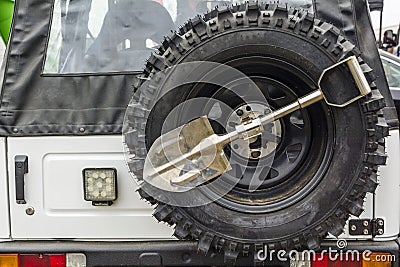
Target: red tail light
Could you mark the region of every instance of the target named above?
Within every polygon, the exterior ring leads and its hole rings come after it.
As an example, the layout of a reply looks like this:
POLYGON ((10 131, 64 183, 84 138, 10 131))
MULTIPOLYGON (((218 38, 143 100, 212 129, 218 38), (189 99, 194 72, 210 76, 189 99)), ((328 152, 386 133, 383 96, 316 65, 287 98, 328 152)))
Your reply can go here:
POLYGON ((86 266, 86 258, 85 254, 81 253, 67 253, 65 254, 0 254, 0 267, 67 267, 79 267, 86 266))
POLYGON ((66 258, 65 254, 50 254, 52 255, 46 254, 26 254, 22 255, 19 255, 19 267, 65 267, 66 265, 66 258))
POLYGON ((317 255, 316 259, 312 261, 311 262, 311 267, 362 267, 362 262, 360 261, 352 260, 348 259, 344 259, 340 260, 341 259, 334 260, 330 260, 328 256, 317 255))
POLYGON ((354 254, 348 254, 344 253, 335 257, 335 255, 323 254, 316 254, 314 258, 311 261, 311 267, 389 267, 393 265, 391 264, 395 259, 395 257, 389 253, 383 253, 372 252, 365 254, 360 253, 358 255, 354 254))

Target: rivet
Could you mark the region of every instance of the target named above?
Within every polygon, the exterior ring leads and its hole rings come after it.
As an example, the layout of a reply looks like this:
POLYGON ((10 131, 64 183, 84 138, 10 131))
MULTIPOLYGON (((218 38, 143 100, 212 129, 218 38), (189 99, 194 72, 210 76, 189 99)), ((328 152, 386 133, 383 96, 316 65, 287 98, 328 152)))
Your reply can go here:
POLYGON ((259 158, 261 156, 261 152, 259 151, 252 151, 251 154, 252 157, 255 158, 259 158))
POLYGON ((364 229, 363 232, 364 235, 368 235, 369 233, 370 232, 366 229, 364 229))
POLYGON ((82 127, 78 130, 81 132, 85 132, 85 128, 82 127))
POLYGON ((28 209, 27 207, 25 211, 26 213, 26 214, 31 216, 32 215, 35 213, 35 209, 32 207, 28 207, 28 209))

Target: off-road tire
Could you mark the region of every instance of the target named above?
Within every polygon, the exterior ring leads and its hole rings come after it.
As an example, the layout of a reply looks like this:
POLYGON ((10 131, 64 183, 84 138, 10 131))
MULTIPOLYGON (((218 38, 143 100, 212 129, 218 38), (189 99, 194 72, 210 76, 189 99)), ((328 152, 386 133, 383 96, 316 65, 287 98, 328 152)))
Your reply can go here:
MULTIPOLYGON (((366 193, 375 191, 378 184, 377 172, 379 165, 385 164, 384 137, 388 135, 388 127, 381 113, 381 109, 385 106, 385 102, 374 82, 373 70, 362 60, 359 50, 344 37, 339 29, 330 24, 317 19, 306 11, 275 4, 266 4, 249 3, 241 5, 219 8, 205 15, 194 18, 176 32, 172 32, 163 42, 157 53, 152 55, 146 64, 143 77, 150 81, 146 86, 142 86, 143 79, 136 83, 138 104, 131 108, 127 115, 130 121, 129 126, 134 130, 126 139, 126 143, 137 157, 129 162, 129 169, 140 179, 146 154, 146 122, 150 112, 149 108, 158 86, 157 81, 151 79, 154 74, 172 65, 195 60, 205 60, 192 55, 197 51, 205 51, 211 47, 216 50, 224 48, 223 40, 229 37, 232 42, 246 43, 246 38, 258 38, 269 44, 268 35, 279 34, 289 38, 280 40, 283 47, 284 43, 297 38, 300 44, 308 44, 323 52, 333 63, 352 55, 356 55, 373 92, 350 107, 361 120, 356 122, 349 116, 349 125, 336 125, 338 139, 346 135, 359 134, 351 138, 363 141, 363 148, 359 151, 360 159, 352 158, 357 155, 336 155, 332 157, 341 157, 344 170, 337 174, 336 181, 321 181, 317 190, 328 190, 317 193, 325 200, 316 204, 306 197, 302 202, 303 207, 309 210, 308 215, 314 220, 298 219, 292 223, 303 224, 300 228, 295 228, 288 222, 279 222, 277 218, 270 214, 258 215, 241 215, 212 203, 203 207, 189 208, 175 207, 158 201, 142 190, 138 190, 142 197, 156 206, 154 214, 156 219, 175 226, 175 236, 180 239, 191 240, 198 240, 198 252, 206 254, 211 251, 223 251, 226 261, 234 262, 239 254, 246 255, 250 252, 267 245, 269 249, 316 249, 324 237, 329 233, 337 236, 342 233, 344 225, 350 214, 358 216, 363 212, 363 205, 366 193), (229 214, 242 221, 242 226, 219 221, 211 224, 212 214, 225 215, 227 221, 232 219, 229 214), (261 221, 273 231, 282 232, 286 227, 286 235, 271 237, 263 235, 263 229, 255 229, 261 221), (359 132, 353 131, 351 123, 355 123, 362 128, 359 132), (348 161, 354 161, 353 170, 349 169, 348 161), (237 231, 237 236, 229 236, 230 231, 237 231), (329 192, 327 185, 337 192, 329 192), (210 45, 205 49, 204 44, 210 45)), ((299 211, 294 205, 287 208, 285 214, 289 217, 299 211)), ((303 47, 299 46, 297 52, 301 54, 303 47)), ((313 60, 312 55, 304 55, 313 60)), ((338 113, 346 111, 338 109, 338 113)), ((274 46, 280 41, 275 40, 274 46)))

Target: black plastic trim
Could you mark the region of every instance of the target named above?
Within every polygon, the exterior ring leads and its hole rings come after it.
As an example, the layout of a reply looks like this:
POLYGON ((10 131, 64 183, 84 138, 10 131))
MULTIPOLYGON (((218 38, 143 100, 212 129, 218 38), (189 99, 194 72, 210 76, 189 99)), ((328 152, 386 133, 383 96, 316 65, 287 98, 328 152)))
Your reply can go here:
MULTIPOLYGON (((68 241, 9 241, 0 243, 0 253, 85 253, 88 267, 97 266, 161 266, 180 266, 225 266, 222 254, 214 253, 205 256, 197 252, 197 243, 189 241, 149 241, 145 242, 125 241, 115 241, 111 242, 99 241, 92 242, 88 241, 68 241)), ((392 263, 392 267, 399 267, 398 261, 399 253, 399 240, 392 241, 376 242, 370 241, 348 241, 347 246, 344 250, 366 250, 384 252, 388 252, 396 256, 396 262, 392 263)), ((254 254, 252 252, 247 256, 239 256, 235 266, 253 266, 257 265, 281 267, 289 267, 290 262, 280 262, 276 261, 270 262, 254 263, 254 254)), ((322 245, 321 250, 330 248, 337 249, 336 240, 321 243, 322 245)))
POLYGON ((26 172, 27 174, 28 172, 28 156, 24 155, 16 155, 14 159, 15 163, 15 175, 16 203, 19 204, 26 204, 24 189, 25 182, 24 181, 26 172))

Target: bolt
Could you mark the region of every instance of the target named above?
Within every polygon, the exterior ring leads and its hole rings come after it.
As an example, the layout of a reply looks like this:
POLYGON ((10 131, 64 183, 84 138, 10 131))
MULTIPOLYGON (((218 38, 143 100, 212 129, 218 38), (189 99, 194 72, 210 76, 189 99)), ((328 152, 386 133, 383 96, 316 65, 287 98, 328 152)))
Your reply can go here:
POLYGON ((369 233, 370 232, 366 229, 364 229, 363 232, 364 235, 368 235, 369 233))
POLYGON ((378 229, 378 235, 382 235, 384 233, 383 229, 378 229))
POLYGON ((264 112, 265 115, 269 114, 270 112, 271 114, 271 110, 269 109, 265 109, 264 112))
POLYGON ((81 132, 85 132, 85 128, 82 127, 78 130, 81 132))
POLYGON ((259 158, 261 154, 261 152, 259 151, 252 151, 251 154, 252 157, 255 158, 259 158))
POLYGON ((16 128, 14 128, 13 131, 14 133, 18 133, 18 129, 16 128))
POLYGON ((234 122, 230 122, 227 124, 231 127, 235 127, 237 124, 234 122))
POLYGON ((184 253, 182 256, 182 258, 183 262, 188 263, 191 261, 191 255, 188 253, 184 253))
POLYGON ((378 220, 377 222, 379 226, 383 226, 384 225, 384 221, 382 220, 378 220))
POLYGON ((20 162, 19 162, 16 164, 17 168, 22 168, 23 164, 20 162))
POLYGON ((239 145, 238 144, 234 144, 233 147, 234 149, 238 149, 239 147, 239 145))
POLYGON ((238 116, 242 116, 244 114, 243 110, 240 109, 236 111, 236 113, 238 116))
POLYGON ((27 215, 31 215, 30 216, 34 214, 35 212, 34 208, 32 207, 28 207, 25 211, 27 215))
POLYGON ((251 111, 251 107, 250 106, 246 106, 246 110, 249 111, 251 111))
POLYGON ((369 222, 367 221, 363 221, 363 224, 366 228, 368 226, 369 222))
POLYGON ((356 225, 352 225, 351 228, 352 231, 355 231, 357 229, 356 225))

